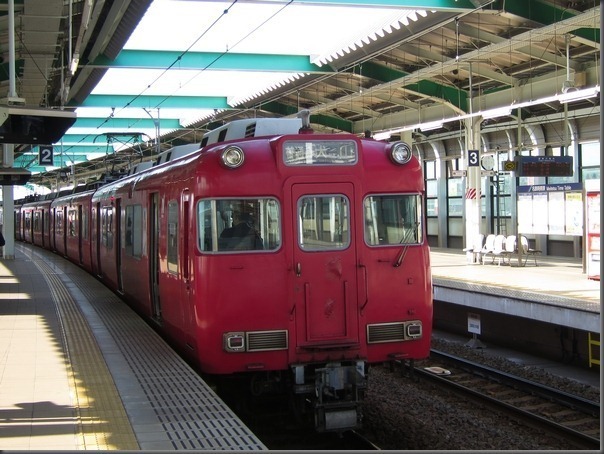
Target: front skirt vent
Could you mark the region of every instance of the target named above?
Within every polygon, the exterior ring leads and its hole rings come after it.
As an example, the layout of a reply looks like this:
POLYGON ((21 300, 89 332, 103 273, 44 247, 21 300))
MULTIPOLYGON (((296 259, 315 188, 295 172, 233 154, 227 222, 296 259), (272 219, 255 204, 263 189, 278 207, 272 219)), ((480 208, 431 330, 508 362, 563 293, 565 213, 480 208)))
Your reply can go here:
POLYGON ((281 330, 277 331, 264 331, 246 332, 246 339, 247 351, 259 351, 282 350, 288 348, 288 336, 286 330, 281 330))
POLYGON ((422 326, 421 321, 410 321, 406 322, 400 322, 377 324, 367 325, 367 342, 370 344, 374 343, 397 342, 421 338, 422 334, 422 326))

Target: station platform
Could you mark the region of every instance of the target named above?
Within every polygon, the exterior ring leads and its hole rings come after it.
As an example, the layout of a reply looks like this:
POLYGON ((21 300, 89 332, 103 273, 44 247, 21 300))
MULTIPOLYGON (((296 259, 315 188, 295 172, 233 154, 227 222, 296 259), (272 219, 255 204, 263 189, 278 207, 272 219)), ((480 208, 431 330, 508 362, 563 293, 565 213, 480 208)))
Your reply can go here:
POLYGON ((511 264, 499 264, 488 259, 484 264, 468 262, 465 252, 447 249, 431 248, 431 261, 435 300, 494 312, 596 333, 601 332, 600 302, 600 281, 588 279, 580 261, 565 258, 545 257, 538 257, 535 263, 531 257, 524 266, 519 266, 517 258, 512 256, 511 264))
POLYGON ((30 245, 16 243, 15 259, 0 261, 0 451, 31 450, 121 450, 125 451, 152 450, 263 450, 267 449, 212 390, 148 325, 114 294, 80 268, 55 254, 30 245))

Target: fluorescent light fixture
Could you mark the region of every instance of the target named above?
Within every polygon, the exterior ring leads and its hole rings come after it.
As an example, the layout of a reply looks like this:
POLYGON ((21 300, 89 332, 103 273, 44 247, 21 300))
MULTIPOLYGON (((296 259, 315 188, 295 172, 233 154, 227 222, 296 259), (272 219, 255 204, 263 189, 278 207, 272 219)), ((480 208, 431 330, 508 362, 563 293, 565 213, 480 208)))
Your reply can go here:
POLYGON ((505 115, 508 109, 510 111, 535 105, 551 103, 556 101, 563 102, 568 102, 570 100, 584 99, 597 96, 600 92, 600 85, 595 85, 597 86, 586 89, 569 92, 561 95, 552 95, 541 98, 513 104, 504 108, 493 109, 482 112, 479 111, 446 118, 437 122, 429 122, 421 124, 416 124, 388 130, 377 131, 374 135, 374 139, 377 135, 388 134, 394 134, 400 132, 419 129, 425 132, 430 125, 436 125, 429 129, 436 129, 446 123, 454 121, 460 121, 482 115, 484 119, 484 114, 493 110, 499 111, 501 115, 505 115), (566 98, 566 101, 561 100, 566 98))
POLYGON ((483 119, 492 119, 500 117, 509 116, 511 113, 511 107, 507 106, 506 107, 496 108, 484 111, 482 114, 483 119))
POLYGON ((600 86, 596 85, 595 87, 579 90, 570 90, 565 93, 559 94, 557 98, 560 103, 566 103, 590 98, 595 97, 599 94, 600 90, 600 86))
POLYGON ((74 75, 77 70, 79 63, 79 54, 75 52, 71 61, 70 70, 71 74, 74 75))
POLYGON ((385 131, 387 132, 382 132, 374 134, 373 137, 374 140, 387 140, 385 139, 391 138, 390 137, 392 133, 391 131, 385 131))
POLYGON ((443 122, 441 121, 435 121, 431 122, 423 123, 419 125, 419 129, 422 131, 428 131, 438 129, 443 127, 443 122))

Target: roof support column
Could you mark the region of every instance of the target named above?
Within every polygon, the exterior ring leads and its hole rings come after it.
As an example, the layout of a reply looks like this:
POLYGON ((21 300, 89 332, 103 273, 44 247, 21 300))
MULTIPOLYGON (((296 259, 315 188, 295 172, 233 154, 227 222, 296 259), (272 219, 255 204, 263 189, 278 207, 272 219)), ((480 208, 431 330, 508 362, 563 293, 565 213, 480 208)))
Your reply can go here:
MULTIPOLYGON (((14 230, 14 193, 13 186, 2 186, 2 202, 3 207, 2 216, 3 221, 2 230, 6 243, 3 249, 3 257, 6 259, 14 259, 15 255, 14 230)), ((8 30, 9 40, 9 85, 8 100, 17 100, 16 84, 15 59, 15 42, 14 31, 15 27, 14 8, 14 0, 9 0, 8 30)), ((12 168, 14 164, 14 144, 3 144, 2 150, 3 156, 2 165, 8 168, 12 168)))
MULTIPOLYGON (((465 200, 465 239, 467 248, 471 248, 477 235, 480 233, 481 215, 481 183, 480 150, 481 146, 480 127, 483 118, 479 116, 477 117, 469 118, 465 120, 466 138, 464 151, 467 167, 466 187, 465 200)), ((475 255, 468 251, 467 255, 468 263, 472 263, 475 255)))

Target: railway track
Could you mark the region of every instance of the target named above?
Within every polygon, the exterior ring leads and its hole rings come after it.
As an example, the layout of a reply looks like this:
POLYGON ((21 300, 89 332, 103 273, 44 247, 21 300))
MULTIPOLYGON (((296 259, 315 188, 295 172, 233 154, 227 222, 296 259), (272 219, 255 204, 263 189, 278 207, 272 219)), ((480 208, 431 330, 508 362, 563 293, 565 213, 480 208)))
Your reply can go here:
POLYGON ((424 361, 418 366, 406 372, 431 379, 452 387, 459 392, 469 394, 481 400, 486 400, 527 421, 533 426, 542 430, 547 430, 576 444, 578 449, 600 449, 600 406, 598 402, 591 401, 503 372, 440 351, 432 350, 430 360, 424 361))
POLYGON ((249 386, 241 381, 218 380, 219 385, 214 384, 214 389, 223 400, 265 445, 269 450, 350 451, 363 451, 380 450, 359 431, 348 430, 341 433, 329 432, 319 433, 309 424, 297 419, 296 415, 288 401, 287 396, 283 395, 269 395, 253 396, 248 392, 249 386))

